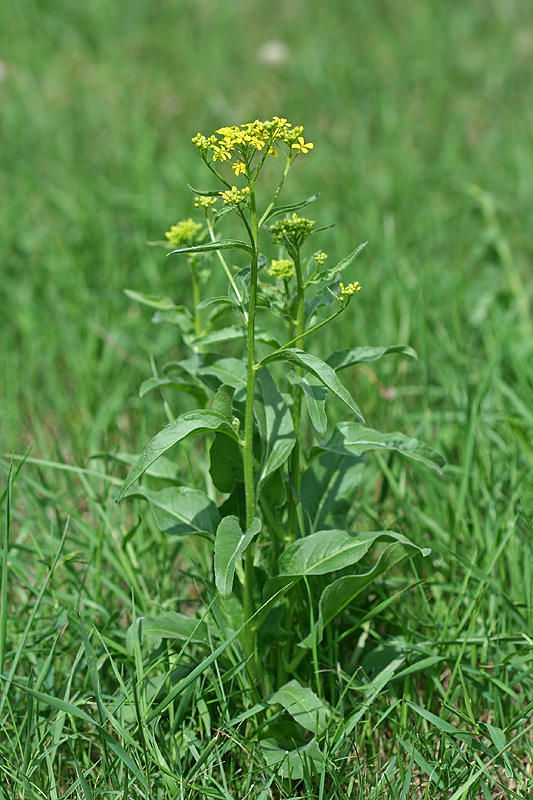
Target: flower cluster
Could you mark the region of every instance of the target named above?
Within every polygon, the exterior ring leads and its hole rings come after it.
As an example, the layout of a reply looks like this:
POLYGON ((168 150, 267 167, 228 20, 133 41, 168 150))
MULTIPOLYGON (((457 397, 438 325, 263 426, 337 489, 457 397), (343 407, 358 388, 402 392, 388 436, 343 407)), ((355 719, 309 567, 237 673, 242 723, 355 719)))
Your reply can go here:
POLYGON ((282 259, 278 260, 272 260, 271 265, 268 270, 268 274, 280 280, 289 279, 294 274, 295 270, 294 262, 289 259, 282 259))
POLYGON ((201 196, 196 196, 194 202, 195 208, 200 208, 207 209, 215 205, 218 199, 217 197, 201 196))
POLYGON ((298 217, 296 213, 293 213, 291 218, 285 218, 275 223, 270 229, 274 243, 284 243, 284 236, 296 247, 299 248, 307 238, 311 235, 317 222, 307 219, 298 217))
POLYGON ((200 241, 203 237, 203 230, 204 226, 200 223, 194 222, 190 217, 188 220, 179 222, 175 225, 171 226, 170 230, 165 233, 170 245, 175 247, 184 246, 191 246, 200 241))
POLYGON ((241 190, 234 186, 230 190, 226 190, 219 193, 223 200, 224 204, 237 207, 248 202, 248 197, 250 194, 250 186, 243 187, 245 188, 241 190))
POLYGON ((356 281, 355 283, 350 283, 346 286, 342 283, 340 283, 340 287, 341 299, 344 299, 346 297, 351 297, 362 289, 360 283, 356 281))
POLYGON ((327 260, 328 256, 324 251, 320 250, 314 254, 314 258, 316 265, 320 268, 325 262, 327 260))
POLYGON ((249 164, 253 155, 267 147, 269 155, 278 156, 274 144, 281 143, 286 145, 297 154, 309 152, 313 147, 313 142, 306 143, 303 136, 303 126, 293 126, 284 118, 274 116, 272 120, 261 121, 257 120, 237 126, 228 126, 219 128, 216 133, 208 137, 198 133, 192 140, 196 145, 201 156, 206 160, 211 153, 211 161, 231 161, 237 156, 237 161, 231 166, 236 175, 246 171, 246 165, 249 164))

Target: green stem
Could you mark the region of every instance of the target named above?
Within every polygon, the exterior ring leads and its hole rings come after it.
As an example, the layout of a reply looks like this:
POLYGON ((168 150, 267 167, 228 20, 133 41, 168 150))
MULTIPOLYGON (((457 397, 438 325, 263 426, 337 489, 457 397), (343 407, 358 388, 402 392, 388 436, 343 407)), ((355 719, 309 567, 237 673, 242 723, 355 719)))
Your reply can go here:
MULTIPOLYGON (((288 524, 289 542, 295 539, 297 523, 297 506, 299 502, 301 479, 300 463, 301 459, 301 424, 302 390, 300 385, 294 384, 292 389, 293 401, 293 421, 295 433, 295 444, 291 454, 290 465, 290 473, 293 491, 289 511, 288 524)), ((297 287, 296 326, 295 330, 296 334, 295 341, 303 337, 305 321, 304 316, 304 288, 299 249, 295 254, 294 262, 297 287)), ((301 376, 303 372, 302 368, 298 367, 295 372, 301 376)))
MULTIPOLYGON (((252 180, 250 186, 250 215, 253 252, 251 266, 250 292, 247 325, 247 379, 243 455, 243 462, 245 497, 246 530, 252 525, 256 512, 256 497, 253 452, 253 437, 254 403, 256 373, 255 366, 255 315, 257 295, 258 265, 258 225, 254 185, 252 180)), ((254 542, 248 546, 245 555, 244 610, 246 619, 250 619, 254 613, 254 542)), ((255 663, 256 637, 256 626, 251 622, 244 630, 244 644, 247 657, 252 655, 251 666, 252 678, 257 674, 255 663)))
POLYGON ((271 202, 263 214, 259 222, 259 229, 262 227, 275 204, 280 194, 289 171, 292 161, 289 154, 287 157, 287 162, 282 176, 271 202))
POLYGON ((202 332, 201 314, 197 311, 197 307, 201 300, 199 283, 195 265, 191 261, 191 265, 190 263, 193 288, 194 316, 195 333, 197 338, 201 336, 202 332))

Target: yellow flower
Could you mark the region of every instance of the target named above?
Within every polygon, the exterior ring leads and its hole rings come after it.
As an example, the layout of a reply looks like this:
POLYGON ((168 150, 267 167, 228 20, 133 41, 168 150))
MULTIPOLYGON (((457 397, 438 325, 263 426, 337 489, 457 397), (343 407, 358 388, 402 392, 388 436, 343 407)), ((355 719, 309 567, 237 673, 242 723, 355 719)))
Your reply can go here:
POLYGON ((240 173, 245 173, 246 169, 246 167, 245 163, 241 161, 237 161, 232 165, 232 169, 234 172, 237 177, 240 173))
POLYGON ((298 141, 292 144, 292 149, 295 149, 303 154, 308 153, 311 148, 313 150, 314 144, 310 142, 309 143, 305 143, 303 136, 298 136, 298 141))

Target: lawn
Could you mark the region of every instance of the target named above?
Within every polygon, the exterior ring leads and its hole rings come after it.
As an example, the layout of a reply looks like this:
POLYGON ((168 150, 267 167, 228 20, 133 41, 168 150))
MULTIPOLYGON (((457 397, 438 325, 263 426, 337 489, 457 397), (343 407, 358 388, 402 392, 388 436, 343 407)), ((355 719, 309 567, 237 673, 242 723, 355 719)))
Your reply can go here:
MULTIPOLYGON (((314 798, 371 800, 525 798, 533 787, 533 569, 533 324, 532 307, 533 109, 533 13, 528 2, 500 0, 427 4, 423 0, 272 4, 179 0, 76 4, 62 0, 4 2, 0 35, 1 140, 0 281, 1 332, 0 485, 2 528, 0 599, 0 800, 139 798, 314 798), (187 395, 137 391, 165 362, 185 359, 187 350, 172 326, 152 324, 153 311, 124 294, 124 288, 193 305, 186 263, 156 244, 173 223, 197 215, 187 184, 205 188, 209 178, 191 140, 194 134, 275 115, 303 125, 314 150, 296 161, 282 199, 290 204, 320 191, 310 216, 328 228, 319 241, 334 262, 368 241, 345 277, 363 285, 350 307, 308 349, 313 352, 400 343, 416 349, 418 361, 392 354, 341 373, 371 427, 421 439, 448 461, 441 475, 390 452, 365 454, 361 483, 349 501, 357 530, 393 529, 432 553, 406 559, 357 598, 310 657, 292 658, 286 676, 318 695, 328 717, 313 739, 274 694, 254 696, 237 629, 238 606, 221 602, 213 589, 212 552, 204 538, 167 536, 140 500, 115 501, 133 458, 169 419, 195 406, 187 395), (178 612, 204 622, 207 632, 152 629, 178 612), (287 769, 273 759, 272 740, 302 752, 287 769), (142 637, 135 619, 148 620, 142 637)), ((195 438, 168 453, 180 479, 206 483, 206 449, 195 438)), ((227 292, 225 274, 218 270, 208 288, 213 295, 227 292)), ((330 429, 342 416, 340 402, 327 405, 330 429)))

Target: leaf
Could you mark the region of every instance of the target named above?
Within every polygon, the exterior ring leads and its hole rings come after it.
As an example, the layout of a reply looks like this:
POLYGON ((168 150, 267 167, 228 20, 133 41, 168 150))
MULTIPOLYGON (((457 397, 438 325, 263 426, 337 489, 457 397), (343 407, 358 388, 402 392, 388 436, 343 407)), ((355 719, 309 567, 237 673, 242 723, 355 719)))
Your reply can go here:
POLYGON ((246 337, 246 330, 241 327, 231 326, 225 328, 214 330, 196 337, 191 340, 191 347, 199 346, 206 347, 213 344, 218 344, 242 339, 246 337))
POLYGON ((296 437, 291 412, 283 396, 279 391, 268 369, 263 369, 257 375, 262 401, 259 407, 256 403, 256 414, 259 418, 263 448, 263 454, 259 477, 259 483, 261 483, 287 460, 295 445, 296 437))
POLYGON ((139 397, 142 398, 149 392, 155 389, 160 389, 167 388, 176 390, 193 395, 198 402, 203 403, 207 402, 207 396, 205 390, 200 384, 196 384, 192 382, 178 379, 156 377, 152 377, 144 381, 139 388, 139 397))
POLYGON ((220 414, 231 423, 232 417, 232 403, 235 387, 228 384, 222 384, 217 391, 217 392, 212 404, 212 411, 220 414))
POLYGON ((238 249, 243 250, 253 255, 253 250, 250 245, 239 240, 231 239, 222 239, 192 246, 181 248, 177 248, 166 255, 208 252, 231 249, 238 249))
POLYGON ((164 296, 151 295, 127 289, 122 291, 130 298, 140 303, 158 310, 178 310, 182 313, 184 313, 191 317, 190 311, 184 305, 176 305, 174 301, 171 298, 164 296))
POLYGON ((290 383, 298 385, 303 389, 310 418, 314 428, 321 435, 325 434, 327 427, 327 418, 325 408, 325 404, 327 395, 327 391, 323 385, 312 384, 305 378, 297 375, 291 371, 288 376, 290 383))
POLYGON ((198 644, 208 644, 209 640, 206 624, 194 617, 170 611, 166 611, 156 616, 141 616, 128 628, 126 640, 128 649, 133 652, 133 625, 137 625, 141 643, 147 640, 154 648, 158 647, 163 639, 183 640, 198 644))
POLYGON ((215 297, 207 298, 199 303, 196 307, 196 311, 200 312, 213 305, 218 306, 225 306, 238 307, 231 298, 227 296, 219 296, 215 297))
POLYGON ((334 276, 336 274, 342 271, 351 264, 360 253, 366 246, 368 242, 364 242, 357 247, 346 257, 339 262, 332 268, 326 268, 320 272, 320 278, 323 280, 331 280, 334 276))
POLYGON ((220 518, 216 504, 202 491, 189 487, 171 487, 156 491, 151 490, 143 486, 128 489, 122 497, 139 497, 148 501, 151 505, 158 528, 163 532, 172 535, 183 536, 189 534, 215 534, 220 518))
POLYGON ((292 680, 283 686, 268 699, 269 705, 281 705, 299 725, 319 736, 327 726, 326 708, 322 702, 312 690, 301 686, 297 680, 292 680))
POLYGON ((390 531, 383 531, 363 533, 354 533, 343 530, 324 530, 294 541, 284 550, 279 560, 279 575, 286 576, 320 575, 343 569, 354 564, 364 557, 371 547, 378 541, 382 539, 391 539, 409 545, 410 541, 401 534, 390 531))
POLYGON ((314 375, 331 391, 338 397, 364 422, 364 418, 359 408, 332 368, 318 357, 299 349, 286 348, 264 358, 259 364, 262 366, 274 361, 285 360, 300 367, 314 375))
POLYGON ((170 324, 178 328, 182 333, 192 335, 194 327, 190 313, 187 309, 175 308, 177 309, 163 310, 158 310, 153 316, 151 320, 153 324, 170 324))
POLYGON ((218 527, 215 540, 214 557, 215 584, 222 598, 226 598, 231 595, 237 558, 243 554, 250 542, 261 531, 261 521, 256 517, 251 525, 243 534, 238 518, 232 515, 223 518, 218 527))
POLYGON ((417 360, 418 358, 416 351, 408 345, 394 345, 389 347, 367 346, 335 351, 325 360, 336 372, 340 370, 359 363, 369 362, 378 360, 383 356, 390 353, 396 353, 417 360))
POLYGON ((279 747, 273 739, 267 739, 260 742, 261 749, 266 762, 270 768, 274 768, 284 778, 290 778, 294 780, 302 780, 307 773, 315 771, 318 775, 325 770, 325 760, 315 739, 304 746, 290 751, 279 747))
POLYGON ((206 376, 212 376, 216 378, 219 383, 227 384, 235 387, 246 386, 247 378, 247 373, 246 364, 244 360, 212 353, 198 354, 192 358, 182 362, 182 368, 193 371, 196 376, 200 379, 206 376))
POLYGON ((415 711, 419 715, 425 719, 442 732, 455 735, 460 732, 455 726, 444 720, 413 702, 409 700, 406 700, 407 705, 415 711))
POLYGON ((359 456, 370 450, 394 450, 409 458, 422 463, 434 469, 440 473, 446 462, 443 456, 430 446, 413 437, 409 437, 399 432, 385 433, 374 430, 355 422, 343 422, 336 425, 331 437, 323 446, 314 448, 311 453, 311 458, 318 453, 326 451, 359 456))
POLYGON ((207 410, 197 410, 185 413, 167 426, 150 440, 120 489, 117 501, 121 500, 130 487, 148 468, 155 461, 165 452, 179 442, 191 436, 202 433, 218 431, 224 433, 232 438, 236 439, 236 434, 231 424, 220 414, 207 410))
POLYGON ((209 471, 214 484, 218 491, 231 494, 235 481, 244 481, 242 454, 239 444, 232 439, 222 434, 216 433, 210 449, 210 467, 209 471))
POLYGON ((396 540, 387 545, 381 554, 377 562, 366 572, 354 575, 343 576, 332 583, 323 591, 319 605, 319 617, 316 630, 317 642, 321 640, 324 628, 349 605, 368 586, 379 577, 405 558, 420 554, 425 557, 431 550, 420 548, 399 534, 395 534, 396 540))
POLYGON ((314 202, 319 197, 319 193, 317 193, 304 200, 296 203, 274 207, 260 220, 260 227, 273 217, 288 213, 292 213, 314 202))
POLYGON ((513 770, 506 751, 508 747, 504 731, 500 728, 487 723, 485 723, 492 741, 494 745, 503 759, 506 777, 510 779, 513 775, 513 770))
MULTIPOLYGON (((323 281, 331 281, 334 276, 348 267, 359 254, 366 246, 368 242, 364 242, 352 251, 349 255, 339 262, 333 267, 321 269, 317 274, 312 276, 308 281, 308 283, 317 283, 323 281)), ((319 230, 323 230, 323 228, 314 230, 314 233, 318 233, 319 230)))
POLYGON ((353 505, 355 493, 361 483, 365 458, 325 451, 303 472, 300 491, 300 496, 305 515, 306 529, 307 533, 328 528, 339 528, 346 525, 349 513, 353 505))

